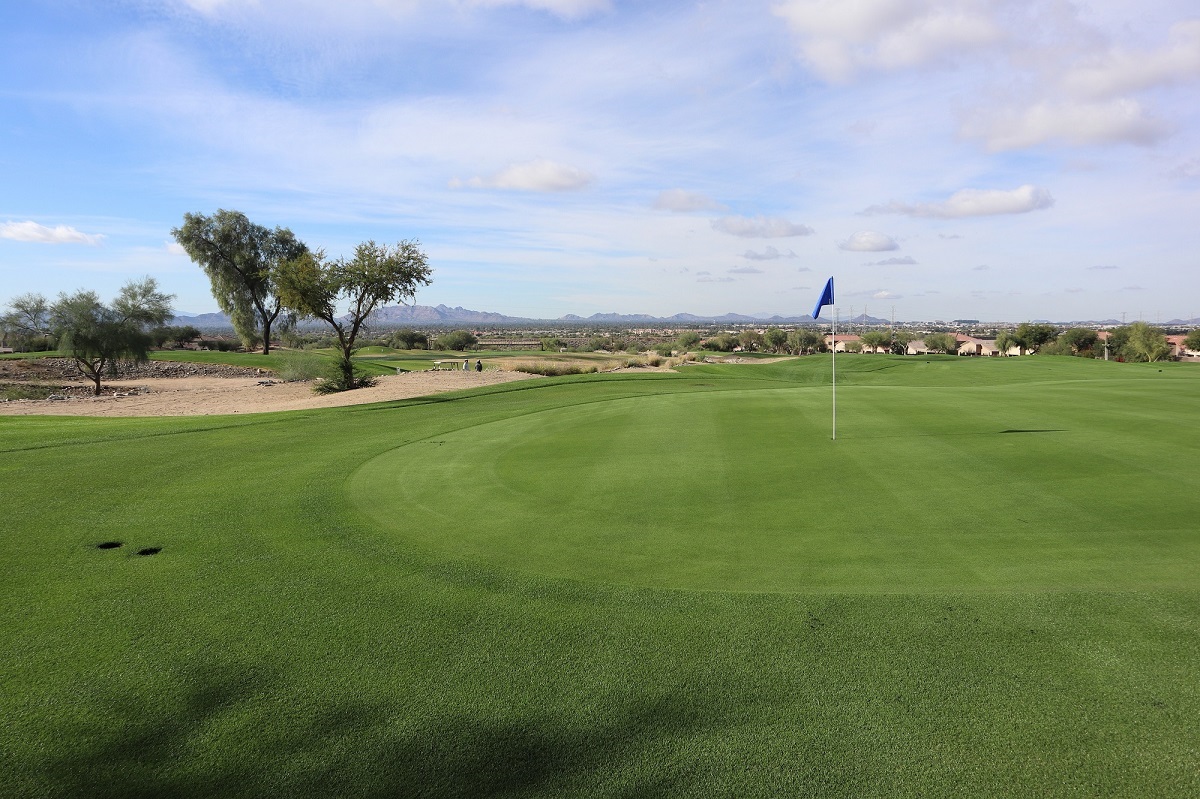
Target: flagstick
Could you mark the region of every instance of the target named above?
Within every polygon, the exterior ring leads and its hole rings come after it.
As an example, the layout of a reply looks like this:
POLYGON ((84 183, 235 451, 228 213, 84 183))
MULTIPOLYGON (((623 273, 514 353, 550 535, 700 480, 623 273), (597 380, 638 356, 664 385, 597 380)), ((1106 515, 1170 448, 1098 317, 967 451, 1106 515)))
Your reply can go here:
POLYGON ((835 318, 833 324, 833 343, 831 356, 832 372, 832 440, 836 440, 836 333, 839 309, 835 308, 835 318))

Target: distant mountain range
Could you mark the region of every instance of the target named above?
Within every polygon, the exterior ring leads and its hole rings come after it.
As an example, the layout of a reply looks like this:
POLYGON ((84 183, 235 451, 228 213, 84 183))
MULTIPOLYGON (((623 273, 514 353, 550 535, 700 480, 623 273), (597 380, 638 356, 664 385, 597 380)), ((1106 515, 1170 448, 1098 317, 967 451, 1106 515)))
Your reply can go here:
MULTIPOLYGON (((813 323, 813 318, 807 314, 786 317, 775 315, 769 317, 729 313, 713 316, 680 313, 665 318, 642 314, 598 313, 585 317, 569 314, 553 320, 509 316, 499 313, 473 310, 441 304, 437 306, 414 305, 387 306, 378 312, 378 323, 388 327, 405 326, 445 327, 456 326, 506 326, 559 323, 571 325, 622 325, 673 326, 696 324, 798 324, 813 323)), ((218 313, 193 314, 178 313, 172 321, 173 325, 190 325, 203 329, 231 327, 228 315, 218 313)), ((889 324, 891 320, 860 314, 850 319, 840 320, 840 324, 868 325, 877 326, 889 324)), ((1121 325, 1120 320, 1107 319, 1057 323, 1088 325, 1121 325)), ((1190 320, 1173 319, 1164 324, 1172 326, 1200 325, 1200 318, 1190 320)), ((821 316, 818 323, 829 324, 832 320, 821 316)))

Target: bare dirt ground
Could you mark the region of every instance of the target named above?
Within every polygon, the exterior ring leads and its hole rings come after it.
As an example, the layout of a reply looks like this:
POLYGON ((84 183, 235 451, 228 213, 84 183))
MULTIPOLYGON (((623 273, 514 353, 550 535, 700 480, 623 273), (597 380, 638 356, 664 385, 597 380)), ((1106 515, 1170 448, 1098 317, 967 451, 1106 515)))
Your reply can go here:
POLYGON ((466 371, 434 371, 414 372, 380 377, 376 386, 337 394, 316 395, 310 382, 285 383, 273 380, 268 376, 238 377, 196 376, 120 379, 104 383, 101 397, 80 396, 83 383, 61 382, 60 386, 72 386, 72 391, 59 393, 62 399, 0 401, 0 416, 34 415, 115 416, 178 416, 240 414, 344 406, 402 399, 539 377, 522 372, 489 370, 484 372, 466 371))

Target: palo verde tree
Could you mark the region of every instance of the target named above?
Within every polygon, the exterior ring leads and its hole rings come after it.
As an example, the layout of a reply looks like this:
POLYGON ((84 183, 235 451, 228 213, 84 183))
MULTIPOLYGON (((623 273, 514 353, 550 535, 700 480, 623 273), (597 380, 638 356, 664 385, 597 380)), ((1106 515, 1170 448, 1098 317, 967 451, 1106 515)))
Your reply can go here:
POLYGON ((1184 345, 1185 349, 1195 352, 1200 352, 1200 328, 1196 328, 1188 333, 1184 341, 1184 345))
POLYGON ((432 271, 417 241, 403 240, 393 247, 369 241, 356 246, 353 258, 326 261, 322 252, 304 252, 300 257, 282 262, 275 268, 273 278, 283 305, 301 316, 319 319, 331 326, 336 334, 340 355, 335 379, 324 382, 322 390, 348 390, 371 384, 369 379, 355 372, 352 360, 358 335, 374 312, 387 303, 414 299, 417 287, 430 285, 432 271), (344 303, 349 310, 341 315, 338 309, 344 303))
POLYGON ((151 328, 162 325, 172 315, 171 304, 173 296, 161 293, 154 278, 126 283, 111 305, 103 304, 95 292, 82 290, 70 295, 62 294, 49 310, 51 326, 58 337, 58 347, 72 358, 80 372, 94 383, 94 394, 100 395, 102 376, 115 374, 117 360, 146 361, 152 344, 151 328))
MULTIPOLYGON (((263 354, 269 354, 272 327, 285 311, 274 281, 273 270, 283 262, 295 260, 308 252, 308 248, 289 229, 277 227, 273 230, 251 222, 239 211, 219 210, 211 215, 185 213, 183 226, 171 230, 174 238, 209 277, 213 295, 222 311, 230 315, 233 326, 245 345, 250 346, 261 338, 263 354)), ((295 320, 286 314, 282 321, 284 327, 295 320)))
POLYGON ((1075 327, 1065 331, 1058 337, 1058 343, 1064 347, 1069 348, 1070 353, 1077 356, 1089 356, 1098 342, 1098 335, 1096 331, 1086 328, 1075 327))
POLYGON ((1132 323, 1128 327, 1128 339, 1123 349, 1131 360, 1154 362, 1164 359, 1171 351, 1165 335, 1161 329, 1142 321, 1132 323))
POLYGON ((931 333, 924 337, 925 347, 931 351, 939 351, 949 354, 953 354, 957 352, 957 341, 955 335, 948 333, 931 333))
POLYGON ((10 336, 16 346, 27 345, 37 339, 44 339, 51 334, 49 311, 49 304, 44 296, 36 293, 27 293, 13 298, 9 303, 6 312, 0 316, 0 330, 3 339, 0 343, 8 347, 10 336))

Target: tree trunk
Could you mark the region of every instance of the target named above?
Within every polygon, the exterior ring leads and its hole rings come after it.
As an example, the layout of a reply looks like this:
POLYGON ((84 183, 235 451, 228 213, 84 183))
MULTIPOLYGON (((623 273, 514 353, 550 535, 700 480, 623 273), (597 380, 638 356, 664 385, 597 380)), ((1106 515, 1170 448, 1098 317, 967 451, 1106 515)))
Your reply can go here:
POLYGON ((263 319, 263 347, 262 354, 267 355, 270 353, 271 330, 272 320, 265 315, 261 318, 263 319))

